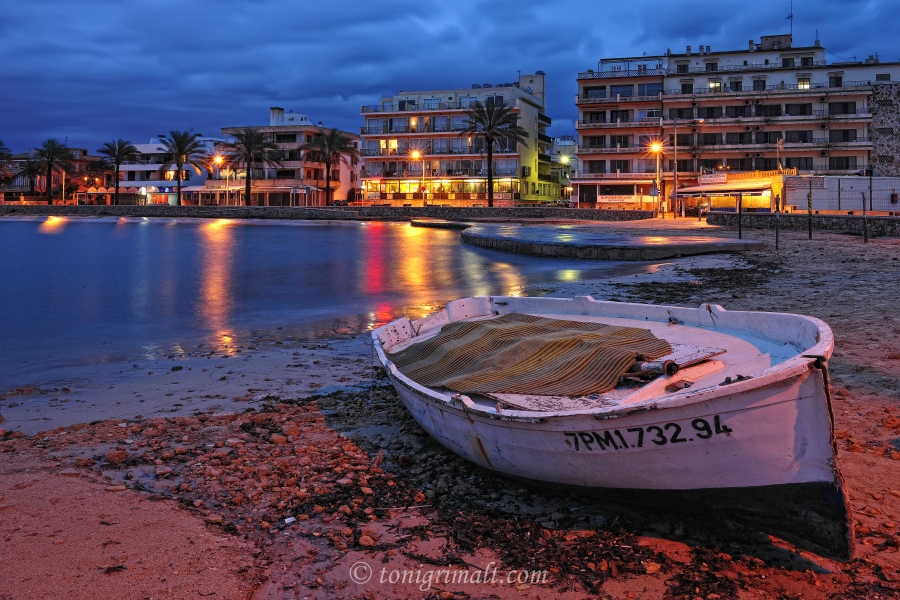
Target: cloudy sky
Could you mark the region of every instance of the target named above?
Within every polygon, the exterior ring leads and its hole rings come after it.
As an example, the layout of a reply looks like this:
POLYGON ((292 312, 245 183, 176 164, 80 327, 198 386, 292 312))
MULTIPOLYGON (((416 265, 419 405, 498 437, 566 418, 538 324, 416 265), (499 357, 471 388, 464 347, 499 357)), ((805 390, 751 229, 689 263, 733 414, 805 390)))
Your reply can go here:
MULTIPOLYGON (((0 11, 0 139, 16 153, 53 138, 93 152, 104 142, 120 137, 140 144, 157 134, 180 129, 215 136, 221 127, 268 124, 268 107, 279 106, 309 115, 312 121, 354 132, 361 126, 360 107, 402 90, 443 89, 512 81, 521 73, 547 72, 547 113, 554 121, 551 135, 574 134, 576 74, 596 66, 599 58, 684 51, 685 46, 710 45, 714 50, 743 49, 751 38, 789 32, 789 0, 759 0, 739 3, 732 0, 637 0, 615 3, 609 0, 347 0, 339 1, 279 0, 5 0, 0 11)), ((794 45, 812 45, 817 30, 830 62, 878 53, 883 61, 900 61, 900 2, 896 0, 793 0, 794 45)))

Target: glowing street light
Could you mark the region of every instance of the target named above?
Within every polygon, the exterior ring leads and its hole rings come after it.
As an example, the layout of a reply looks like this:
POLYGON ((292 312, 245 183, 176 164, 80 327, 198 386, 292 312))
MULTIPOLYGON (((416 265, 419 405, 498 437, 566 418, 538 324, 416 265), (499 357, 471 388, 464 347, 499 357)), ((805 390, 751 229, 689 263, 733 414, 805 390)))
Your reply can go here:
POLYGON ((650 147, 651 151, 656 154, 656 167, 655 184, 658 206, 662 218, 664 218, 664 212, 662 202, 662 196, 660 182, 660 160, 662 149, 662 144, 658 141, 652 143, 650 147))
POLYGON ((418 150, 413 150, 410 155, 413 160, 420 160, 422 169, 421 181, 420 190, 423 196, 423 208, 426 204, 425 183, 424 158, 423 153, 418 150))
MULTIPOLYGON (((217 170, 220 170, 225 161, 224 157, 220 154, 215 154, 213 161, 217 168, 217 170)), ((225 205, 227 206, 229 202, 229 189, 228 185, 229 183, 228 179, 230 172, 226 166, 226 175, 225 198, 225 205)), ((220 176, 220 173, 217 174, 220 176)))

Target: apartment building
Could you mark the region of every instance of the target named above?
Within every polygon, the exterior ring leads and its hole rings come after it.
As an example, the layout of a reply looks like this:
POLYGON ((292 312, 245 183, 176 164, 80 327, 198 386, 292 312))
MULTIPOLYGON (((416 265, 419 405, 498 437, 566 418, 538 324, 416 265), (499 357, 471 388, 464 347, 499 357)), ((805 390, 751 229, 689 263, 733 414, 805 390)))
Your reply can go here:
POLYGON ((483 139, 459 135, 469 126, 465 111, 477 102, 502 102, 518 115, 518 125, 528 132, 527 146, 508 139, 495 142, 493 150, 494 206, 511 206, 556 201, 559 197, 559 185, 551 176, 551 138, 545 134, 552 121, 544 112, 545 98, 545 73, 539 71, 534 74, 521 75, 516 82, 497 84, 473 84, 470 88, 401 92, 374 105, 363 106, 361 110, 365 123, 362 127, 363 149, 362 202, 400 206, 444 205, 449 206, 479 206, 487 204, 487 158, 483 139))
MULTIPOLYGON (((163 171, 163 166, 166 161, 166 148, 160 140, 165 136, 161 134, 150 139, 149 143, 141 143, 133 144, 140 155, 138 160, 124 163, 120 167, 119 177, 120 203, 129 204, 133 203, 146 204, 177 204, 177 171, 173 164, 163 171)), ((195 189, 203 185, 209 173, 205 169, 198 174, 192 167, 186 166, 182 172, 182 182, 183 202, 186 196, 185 192, 188 188, 195 189)), ((89 203, 106 202, 113 186, 103 190, 87 190, 80 201, 89 203)), ((198 138, 208 154, 212 152, 216 144, 222 143, 222 139, 202 136, 198 138)))
POLYGON ((741 191, 748 209, 772 210, 779 195, 778 180, 785 174, 847 175, 872 170, 881 175, 896 175, 900 169, 900 149, 895 131, 900 132, 900 100, 896 83, 900 78, 900 63, 883 63, 875 56, 863 61, 829 63, 818 39, 812 46, 793 47, 791 35, 764 36, 741 50, 713 51, 710 46, 687 47, 684 53, 601 59, 596 69, 577 74, 578 169, 573 176, 573 200, 581 205, 632 208, 671 205, 676 172, 680 199, 705 196, 707 192, 741 191), (657 169, 660 173, 660 194, 655 196, 657 169))
MULTIPOLYGON (((314 125, 307 116, 278 107, 271 107, 268 126, 222 127, 221 133, 228 136, 252 127, 267 135, 280 151, 282 163, 276 166, 254 165, 252 178, 251 206, 323 206, 326 201, 326 187, 325 164, 306 160, 301 147, 319 134, 321 123, 314 125)), ((211 176, 202 187, 191 187, 187 196, 189 203, 207 205, 244 205, 246 168, 222 163, 214 168, 211 176)), ((356 157, 345 156, 340 162, 331 165, 331 200, 341 202, 354 199, 358 193, 360 162, 356 157)), ((227 151, 222 141, 215 146, 214 155, 224 156, 227 151)), ((352 140, 354 147, 359 148, 361 138, 353 133, 342 132, 352 140)), ((331 129, 323 128, 326 133, 331 129)))

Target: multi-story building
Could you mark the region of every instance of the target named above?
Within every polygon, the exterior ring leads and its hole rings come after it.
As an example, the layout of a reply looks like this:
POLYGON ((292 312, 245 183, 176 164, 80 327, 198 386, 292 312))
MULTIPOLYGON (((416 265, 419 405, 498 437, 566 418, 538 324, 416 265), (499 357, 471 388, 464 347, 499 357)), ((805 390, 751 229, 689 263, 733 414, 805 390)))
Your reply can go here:
POLYGON ((678 54, 667 51, 664 55, 601 59, 597 69, 577 74, 578 169, 573 179, 573 199, 582 205, 625 208, 662 205, 671 200, 677 170, 679 195, 700 196, 707 185, 725 193, 729 186, 745 193, 745 206, 766 210, 772 208, 780 191, 772 181, 785 173, 840 175, 870 169, 892 176, 900 166, 900 153, 894 132, 900 130, 900 100, 893 82, 900 80, 900 63, 882 63, 874 56, 865 61, 829 63, 818 40, 811 46, 793 47, 791 35, 763 36, 758 44, 751 40, 746 49, 714 52, 707 45, 678 54), (661 195, 654 195, 657 170, 660 174, 661 195))
POLYGON ((553 138, 551 149, 551 157, 552 161, 551 176, 553 182, 559 184, 560 201, 568 202, 572 192, 571 179, 572 172, 576 169, 577 159, 576 155, 577 145, 574 136, 568 135, 553 138))
POLYGON ((545 73, 520 76, 518 81, 496 85, 475 83, 471 88, 402 92, 377 104, 362 107, 363 167, 363 201, 376 204, 474 206, 487 204, 487 159, 483 139, 461 134, 468 126, 466 111, 477 102, 502 102, 518 116, 518 124, 529 134, 525 145, 507 139, 495 142, 493 152, 494 206, 510 206, 554 201, 559 199, 559 184, 552 181, 550 148, 553 140, 545 133, 552 120, 544 113, 545 95, 545 73))
MULTIPOLYGON (((120 166, 120 203, 161 204, 177 204, 177 170, 171 163, 164 171, 163 167, 166 161, 166 148, 161 141, 163 134, 151 139, 149 143, 133 144, 140 155, 138 160, 124 163, 120 166)), ((203 168, 199 174, 190 166, 185 166, 182 171, 182 185, 183 201, 187 203, 187 189, 200 189, 209 174, 203 168)), ((115 188, 109 188, 101 192, 94 193, 89 189, 83 197, 83 202, 109 201, 109 190, 115 188)), ((203 145, 207 153, 211 153, 216 145, 222 143, 221 139, 201 136, 199 140, 203 145)))
MULTIPOLYGON (((220 131, 226 136, 254 127, 267 136, 281 151, 282 164, 275 166, 254 164, 252 181, 251 204, 261 206, 323 206, 326 201, 325 164, 305 159, 301 146, 311 141, 322 129, 327 133, 330 129, 314 125, 305 115, 284 110, 280 107, 271 107, 269 126, 226 127, 220 131)), ((222 162, 214 171, 203 187, 191 188, 188 197, 191 203, 219 205, 244 205, 246 168, 236 167, 222 162)), ((359 185, 360 161, 355 157, 345 156, 338 162, 331 165, 331 200, 343 202, 356 197, 359 185)), ((352 133, 340 132, 350 138, 354 147, 359 148, 360 137, 352 133)), ((215 147, 215 153, 225 155, 227 151, 221 142, 215 147)))

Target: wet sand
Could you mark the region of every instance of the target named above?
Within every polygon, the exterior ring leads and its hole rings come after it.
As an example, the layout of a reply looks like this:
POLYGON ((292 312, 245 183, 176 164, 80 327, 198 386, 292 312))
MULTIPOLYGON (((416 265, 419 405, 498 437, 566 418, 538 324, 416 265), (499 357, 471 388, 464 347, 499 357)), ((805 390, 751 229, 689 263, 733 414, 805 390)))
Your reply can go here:
MULTIPOLYGON (((141 514, 158 514, 177 530, 198 525, 211 535, 244 543, 202 552, 227 564, 242 564, 216 593, 228 597, 285 598, 555 597, 582 598, 586 595, 632 598, 900 598, 900 537, 900 316, 895 310, 900 239, 870 240, 831 234, 783 233, 781 251, 774 251, 772 231, 744 231, 745 236, 763 240, 768 248, 739 258, 696 257, 663 267, 655 274, 609 280, 533 286, 528 293, 694 305, 709 301, 734 309, 800 312, 824 319, 835 330, 836 348, 831 364, 840 463, 850 491, 858 537, 855 558, 846 564, 824 559, 767 536, 659 511, 629 511, 518 484, 471 466, 438 446, 408 418, 383 380, 372 380, 368 340, 364 337, 324 343, 327 348, 256 346, 231 358, 192 356, 140 364, 135 373, 100 373, 95 385, 63 392, 59 383, 34 382, 41 393, 6 395, 0 404, 5 430, 0 443, 0 532, 9 543, 24 536, 23 516, 31 524, 79 509, 96 523, 105 520, 96 507, 49 495, 37 482, 68 476, 101 497, 124 497, 140 506, 141 514), (498 568, 490 583, 391 583, 392 568, 434 576, 435 571, 482 573, 498 568), (114 397, 101 394, 121 394, 116 414, 90 412, 114 397), (62 427, 72 422, 113 418, 93 425, 62 427), (361 562, 373 571, 366 583, 353 582, 366 572, 361 562), (515 579, 525 570, 539 581, 515 579)), ((54 526, 54 537, 28 531, 29 555, 18 554, 8 542, 0 551, 0 596, 57 597, 62 591, 79 598, 79 589, 56 578, 73 560, 24 560, 50 554, 59 535, 74 555, 90 557, 104 579, 121 585, 119 597, 141 597, 127 587, 144 580, 142 594, 163 598, 169 578, 160 571, 139 570, 135 559, 166 561, 154 545, 113 564, 104 556, 103 540, 83 533, 85 524, 67 522, 54 526), (7 574, 30 578, 29 589, 7 574)), ((697 233, 691 223, 598 224, 606 232, 697 233)), ((186 535, 168 533, 169 545, 182 543, 186 535)), ((715 234, 736 237, 735 231, 713 229, 715 234)), ((112 597, 101 589, 93 598, 112 597)))

